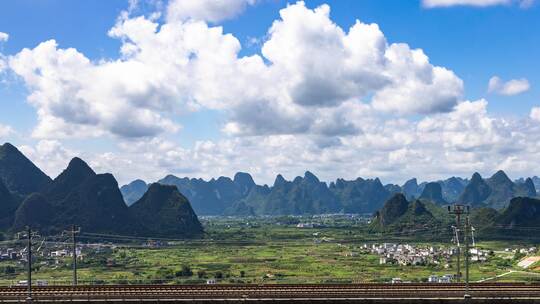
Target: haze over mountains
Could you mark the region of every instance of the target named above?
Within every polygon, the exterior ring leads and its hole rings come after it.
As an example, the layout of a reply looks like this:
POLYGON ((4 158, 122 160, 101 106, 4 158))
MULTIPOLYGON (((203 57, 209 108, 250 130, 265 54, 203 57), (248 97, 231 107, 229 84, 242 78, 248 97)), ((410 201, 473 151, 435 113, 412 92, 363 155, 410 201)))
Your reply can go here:
MULTIPOLYGON (((272 185, 257 185, 248 173, 237 173, 233 179, 222 177, 208 181, 188 177, 180 178, 170 174, 157 182, 161 184, 174 185, 189 199, 197 215, 293 215, 330 213, 364 213, 371 214, 380 209, 386 201, 396 193, 403 193, 406 199, 413 201, 417 198, 440 205, 458 202, 476 207, 489 207, 501 209, 508 205, 511 199, 518 196, 533 197, 537 195, 533 179, 529 178, 512 182, 503 171, 499 171, 489 178, 485 179, 475 172, 470 180, 457 177, 451 177, 442 181, 418 183, 415 178, 409 180, 402 185, 389 184, 383 185, 379 179, 363 179, 349 180, 339 179, 329 184, 322 182, 312 173, 308 171, 303 176, 299 176, 289 181, 279 174, 272 185)), ((138 180, 122 187, 121 190, 128 205, 141 197, 148 187, 143 181, 138 180)))
POLYGON ((203 229, 196 215, 232 215, 239 216, 262 215, 301 215, 335 213, 349 213, 376 214, 371 228, 378 231, 415 229, 448 224, 446 214, 441 206, 457 202, 473 206, 478 222, 483 222, 485 227, 508 226, 536 220, 538 201, 532 198, 538 196, 533 178, 511 181, 503 171, 499 171, 489 178, 484 178, 477 173, 473 174, 470 180, 454 177, 442 181, 418 183, 414 178, 401 185, 383 184, 378 178, 349 180, 339 179, 328 184, 320 180, 310 171, 289 181, 279 174, 272 185, 257 185, 248 173, 238 172, 233 178, 221 177, 207 181, 200 179, 169 175, 153 184, 137 180, 119 189, 117 182, 111 174, 97 174, 81 159, 75 158, 70 161, 66 169, 53 180, 47 176, 11 144, 5 144, 0 147, 0 229, 4 231, 18 231, 28 224, 44 233, 57 233, 73 224, 79 225, 84 231, 93 232, 143 236, 190 237, 200 236, 203 229), (532 212, 532 218, 523 215, 532 212))
POLYGON ((527 178, 524 183, 513 183, 503 171, 498 171, 491 177, 487 179, 483 179, 478 172, 474 174, 457 201, 463 204, 470 205, 474 207, 491 207, 496 209, 500 209, 506 207, 511 199, 518 196, 529 197, 533 197, 537 195, 537 192, 534 184, 531 178, 527 178))

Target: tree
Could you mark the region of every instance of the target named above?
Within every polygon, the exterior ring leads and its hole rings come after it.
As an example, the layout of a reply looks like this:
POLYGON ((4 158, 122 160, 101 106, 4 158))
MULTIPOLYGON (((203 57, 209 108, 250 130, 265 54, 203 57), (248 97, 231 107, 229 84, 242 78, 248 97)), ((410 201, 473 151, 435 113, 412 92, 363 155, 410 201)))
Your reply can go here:
POLYGON ((181 270, 176 272, 175 275, 177 277, 189 277, 193 276, 193 272, 190 267, 191 266, 185 265, 183 265, 181 270))
POLYGON ((513 261, 518 261, 522 259, 522 258, 526 256, 526 254, 522 253, 518 251, 519 252, 516 252, 513 259, 515 260, 513 261))
POLYGON ((197 277, 200 279, 204 278, 206 276, 206 272, 203 270, 198 270, 197 273, 197 277))
POLYGON ((5 274, 14 274, 15 272, 15 268, 13 266, 9 265, 8 265, 4 267, 3 266, 2 272, 5 274))
POLYGON ((217 271, 215 274, 215 278, 218 279, 224 278, 223 277, 223 273, 221 271, 217 271))
POLYGON ((240 272, 240 277, 243 277, 241 278, 245 277, 245 272, 246 271, 242 270, 240 272))
POLYGON ((157 270, 155 278, 161 280, 165 280, 172 279, 174 276, 173 270, 168 268, 162 267, 161 267, 157 270))

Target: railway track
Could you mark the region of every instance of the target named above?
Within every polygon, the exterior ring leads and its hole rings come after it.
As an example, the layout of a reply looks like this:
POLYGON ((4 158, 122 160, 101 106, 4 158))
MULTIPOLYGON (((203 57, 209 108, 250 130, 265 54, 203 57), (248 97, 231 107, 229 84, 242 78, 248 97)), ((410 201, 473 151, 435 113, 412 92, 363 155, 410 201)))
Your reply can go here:
MULTIPOLYGON (((470 294, 472 298, 468 300, 464 299, 465 284, 333 284, 263 285, 100 285, 70 286, 37 286, 32 288, 32 300, 37 303, 68 302, 120 302, 124 303, 137 302, 190 302, 199 303, 222 302, 255 302, 259 303, 270 302, 288 302, 309 303, 328 302, 351 303, 392 303, 398 301, 405 303, 460 303, 465 301, 479 303, 540 303, 540 284, 506 283, 476 283, 470 285, 470 294)), ((26 301, 27 295, 26 287, 0 287, 0 303, 21 303, 26 301)))

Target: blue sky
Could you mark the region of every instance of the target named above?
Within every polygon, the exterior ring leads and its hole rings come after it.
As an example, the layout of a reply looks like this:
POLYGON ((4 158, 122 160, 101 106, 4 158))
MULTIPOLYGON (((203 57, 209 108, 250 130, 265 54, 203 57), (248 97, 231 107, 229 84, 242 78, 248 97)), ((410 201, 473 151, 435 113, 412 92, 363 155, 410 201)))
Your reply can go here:
MULTIPOLYGON (((476 171, 489 175, 499 168, 506 169, 514 177, 538 174, 534 147, 528 146, 517 151, 508 147, 525 145, 524 138, 535 139, 540 113, 533 114, 540 103, 540 60, 540 5, 534 1, 490 0, 469 0, 470 5, 452 5, 452 0, 443 0, 434 8, 421 1, 366 0, 358 1, 307 1, 303 4, 276 0, 235 0, 228 3, 231 15, 212 17, 212 0, 195 7, 186 0, 170 1, 115 1, 22 0, 2 2, 0 12, 0 31, 9 35, 0 45, 0 51, 6 67, 0 75, 0 140, 16 143, 50 175, 55 176, 67 162, 65 158, 80 154, 99 170, 113 172, 122 183, 138 177, 152 181, 167 173, 207 178, 242 171, 251 172, 261 182, 271 183, 276 173, 284 173, 289 179, 310 169, 327 181, 342 176, 347 178, 379 176, 389 182, 401 182, 414 175, 427 180, 452 175, 468 176, 476 171), (129 29, 115 37, 108 35, 109 30, 141 17, 159 27, 168 24, 179 29, 188 23, 201 22, 210 28, 222 26, 224 34, 230 34, 241 44, 241 50, 236 50, 235 59, 260 57, 268 69, 269 77, 249 83, 253 77, 235 69, 243 63, 228 62, 226 68, 212 63, 215 58, 194 68, 198 74, 187 74, 206 85, 202 89, 197 82, 171 84, 173 93, 140 92, 137 77, 128 82, 135 86, 130 94, 120 96, 117 90, 107 96, 84 87, 94 77, 68 87, 36 86, 27 70, 41 54, 35 52, 23 60, 14 61, 23 48, 34 49, 43 42, 54 39, 57 45, 53 51, 73 48, 95 66, 104 62, 144 60, 120 54, 120 48, 137 34, 129 29), (312 104, 288 86, 299 78, 306 77, 305 87, 321 96, 329 90, 339 90, 339 83, 349 79, 337 77, 328 87, 318 79, 314 88, 308 76, 324 70, 312 70, 305 74, 292 74, 307 66, 320 64, 302 60, 310 54, 308 39, 324 39, 310 32, 318 30, 315 25, 296 24, 298 16, 315 12, 323 4, 330 8, 329 22, 347 34, 358 19, 364 24, 377 24, 387 44, 404 43, 411 49, 421 49, 433 67, 442 67, 454 73, 452 92, 439 97, 432 94, 449 88, 421 88, 405 97, 398 80, 411 76, 402 71, 392 79, 394 90, 377 94, 385 88, 378 84, 366 89, 352 88, 353 93, 331 92, 339 100, 312 104), (253 96, 244 96, 242 89, 229 93, 226 87, 238 85, 225 82, 219 88, 211 84, 237 76, 240 84, 253 90, 253 96), (286 31, 272 34, 270 29, 275 21, 305 37, 287 37, 286 31), (119 97, 116 110, 104 110, 108 103, 93 110, 94 103, 110 97, 119 97), (143 125, 136 122, 124 125, 119 108, 135 115, 133 120, 148 119, 143 125), (303 6, 286 21, 279 15, 289 7, 303 6), (73 101, 72 90, 75 86, 85 96, 80 103, 73 101), (297 57, 288 57, 286 45, 303 51, 297 57), (263 46, 274 39, 277 49, 265 52, 263 46), (80 118, 71 119, 78 107, 82 108, 80 118), (495 76, 500 78, 489 90, 488 83, 495 76), (26 100, 34 92, 39 92, 37 100, 26 100), (271 96, 266 101, 257 101, 257 96, 271 96), (231 67, 231 74, 221 75, 222 70, 231 67), (418 159, 432 159, 414 167, 418 159), (285 91, 282 96, 268 90, 285 91), (360 161, 353 155, 366 155, 360 161), (322 84, 326 91, 317 93, 322 84), (422 107, 413 106, 422 101, 422 107)), ((184 75, 181 68, 163 71, 154 59, 145 61, 152 73, 171 73, 175 78, 184 75)), ((72 66, 40 67, 45 75, 68 71, 81 72, 72 66)), ((347 74, 359 88, 368 80, 357 71, 347 74)), ((376 71, 386 78, 393 71, 376 71)), ((335 55, 331 51, 318 62, 335 55)), ((263 68, 253 63, 253 69, 263 68)))

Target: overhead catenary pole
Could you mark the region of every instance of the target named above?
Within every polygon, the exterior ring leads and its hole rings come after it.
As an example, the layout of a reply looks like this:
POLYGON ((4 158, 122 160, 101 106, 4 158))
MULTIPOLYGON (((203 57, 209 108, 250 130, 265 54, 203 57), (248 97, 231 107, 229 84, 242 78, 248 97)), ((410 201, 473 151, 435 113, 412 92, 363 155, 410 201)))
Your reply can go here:
MULTIPOLYGON (((459 205, 461 204, 456 204, 452 206, 448 206, 448 210, 449 214, 456 216, 457 231, 459 231, 460 226, 461 222, 461 215, 466 215, 465 224, 464 238, 465 244, 465 275, 466 285, 465 298, 470 298, 469 291, 469 243, 468 232, 470 223, 469 222, 469 206, 459 205)), ((458 268, 457 281, 460 282, 461 273, 460 270, 460 248, 458 240, 457 253, 457 258, 458 268)), ((459 234, 456 234, 458 238, 459 238, 459 234)))
POLYGON ((77 246, 76 239, 76 235, 81 232, 80 231, 80 227, 75 226, 77 225, 72 225, 71 230, 67 231, 64 232, 68 233, 71 237, 72 245, 72 264, 73 274, 72 285, 75 286, 78 284, 77 269, 77 257, 76 244, 77 246))
POLYGON ((470 298, 469 279, 469 264, 470 254, 469 243, 469 239, 468 235, 470 227, 469 216, 469 206, 467 206, 466 216, 465 223, 465 266, 466 270, 465 275, 466 289, 465 298, 470 298))
POLYGON ((28 225, 27 230, 27 267, 28 265, 27 272, 27 302, 31 303, 32 301, 32 274, 31 276, 32 268, 32 232, 30 227, 28 225))
POLYGON ((460 259, 460 242, 459 237, 460 229, 456 226, 452 226, 452 227, 454 230, 454 237, 456 246, 457 266, 456 280, 459 282, 460 274, 460 268, 461 264, 460 259))
POLYGON ((461 254, 459 242, 459 234, 461 223, 461 216, 464 212, 464 206, 462 205, 456 204, 452 206, 448 206, 448 210, 449 214, 457 216, 456 217, 456 235, 457 241, 456 239, 457 245, 456 249, 457 261, 457 271, 456 278, 457 282, 460 282, 461 276, 461 262, 460 258, 461 254))
POLYGON ((33 231, 32 230, 30 226, 26 226, 26 230, 22 232, 17 234, 19 240, 21 236, 27 238, 27 249, 26 247, 27 253, 26 251, 27 257, 27 283, 26 281, 27 289, 27 297, 26 301, 31 304, 33 300, 32 297, 32 239, 34 236, 38 237, 37 233, 33 231))

